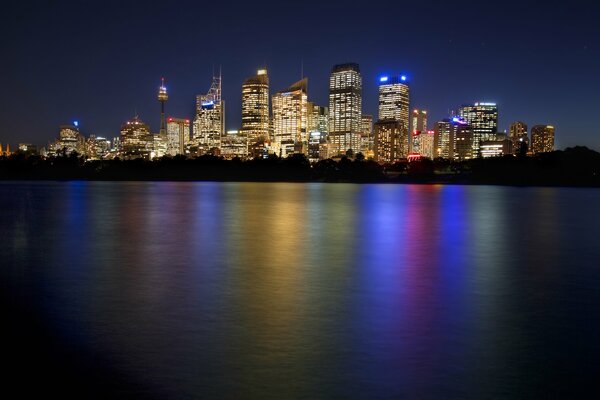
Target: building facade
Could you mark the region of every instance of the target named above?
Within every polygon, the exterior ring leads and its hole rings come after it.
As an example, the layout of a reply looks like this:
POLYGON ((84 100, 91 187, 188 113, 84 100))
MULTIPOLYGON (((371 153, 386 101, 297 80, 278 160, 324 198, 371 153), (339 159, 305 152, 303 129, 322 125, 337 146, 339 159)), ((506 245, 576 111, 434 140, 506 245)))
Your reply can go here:
POLYGON ((167 123, 167 145, 166 154, 171 156, 180 155, 185 155, 187 147, 190 141, 190 120, 170 117, 167 123))
POLYGON ((270 112, 269 103, 269 79, 266 69, 259 69, 256 75, 245 80, 242 85, 242 97, 241 101, 242 113, 242 120, 240 134, 246 137, 250 148, 259 143, 263 144, 270 142, 269 121, 270 112))
POLYGON ((409 119, 410 114, 409 111, 409 87, 405 75, 394 77, 384 76, 379 78, 378 117, 379 121, 397 121, 400 131, 398 140, 402 141, 396 146, 403 152, 398 156, 401 158, 406 158, 410 150, 409 119))
POLYGON ((214 77, 210 89, 206 95, 198 95, 196 101, 196 114, 193 125, 193 144, 195 151, 198 155, 209 154, 218 154, 220 151, 220 142, 225 130, 225 104, 221 96, 221 76, 214 77))
POLYGON ((535 154, 554 151, 555 131, 555 127, 548 125, 534 125, 531 130, 531 152, 535 154))
POLYGON ((147 158, 149 159, 154 148, 154 136, 150 133, 150 129, 137 115, 131 120, 126 122, 122 125, 120 133, 122 151, 121 153, 124 158, 147 158))
POLYGON ((294 153, 306 153, 308 144, 307 115, 307 88, 308 80, 305 78, 285 89, 273 95, 272 101, 273 109, 273 122, 274 134, 272 146, 274 153, 281 157, 286 157, 294 153))
POLYGON ((496 103, 479 102, 472 105, 464 105, 459 108, 458 112, 458 116, 472 127, 473 131, 473 155, 478 157, 480 144, 483 141, 492 141, 496 140, 496 135, 498 127, 498 108, 496 103))
POLYGON ((378 120, 374 125, 374 160, 380 163, 393 163, 399 161, 407 156, 407 148, 404 140, 407 133, 404 129, 403 125, 399 121, 392 119, 378 120))
POLYGON ((359 149, 360 145, 360 140, 362 108, 362 78, 358 64, 354 63, 336 65, 332 68, 329 81, 329 139, 331 147, 331 152, 335 154, 342 154, 351 149, 355 151, 359 149))

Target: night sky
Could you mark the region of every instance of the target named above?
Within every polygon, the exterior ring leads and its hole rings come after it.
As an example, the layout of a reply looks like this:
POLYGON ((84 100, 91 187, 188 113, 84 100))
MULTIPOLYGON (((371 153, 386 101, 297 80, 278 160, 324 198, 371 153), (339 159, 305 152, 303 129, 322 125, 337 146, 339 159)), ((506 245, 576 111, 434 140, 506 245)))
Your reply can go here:
POLYGON ((556 126, 556 148, 584 145, 600 151, 600 131, 598 122, 600 82, 600 27, 592 1, 551 3, 503 2, 362 2, 354 0, 313 2, 255 1, 241 4, 225 1, 143 1, 17 2, 2 9, 0 25, 1 74, 5 93, 1 96, 0 143, 31 142, 43 146, 58 135, 58 126, 78 119, 84 135, 118 136, 120 125, 136 113, 157 132, 160 118, 156 91, 164 75, 170 97, 166 107, 168 116, 193 118, 195 95, 207 92, 213 71, 222 68, 227 130, 240 128, 240 95, 242 81, 267 64, 273 94, 300 78, 302 63, 309 82, 309 100, 327 106, 328 75, 334 63, 359 62, 363 78, 363 112, 377 116, 377 78, 382 74, 407 74, 411 87, 411 107, 430 110, 430 126, 461 104, 479 101, 498 102, 501 130, 507 130, 511 121, 522 120, 530 126, 547 123, 556 126))

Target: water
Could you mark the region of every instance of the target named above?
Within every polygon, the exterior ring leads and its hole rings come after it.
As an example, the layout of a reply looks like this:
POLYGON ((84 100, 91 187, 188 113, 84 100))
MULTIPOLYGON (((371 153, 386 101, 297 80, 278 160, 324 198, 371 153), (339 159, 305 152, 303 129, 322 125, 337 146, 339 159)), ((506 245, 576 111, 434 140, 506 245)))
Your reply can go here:
POLYGON ((600 206, 600 189, 522 188, 483 186, 244 183, 174 183, 36 182, 32 183, 0 183, 2 287, 8 354, 3 364, 11 366, 9 378, 24 393, 35 388, 77 397, 282 399, 287 398, 415 398, 422 399, 579 397, 599 366, 600 206))

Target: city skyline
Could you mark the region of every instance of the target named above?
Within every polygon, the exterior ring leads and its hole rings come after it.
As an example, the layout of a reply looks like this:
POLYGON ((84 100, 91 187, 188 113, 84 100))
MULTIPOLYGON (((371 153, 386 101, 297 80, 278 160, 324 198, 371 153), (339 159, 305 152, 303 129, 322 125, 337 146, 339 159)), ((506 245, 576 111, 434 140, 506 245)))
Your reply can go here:
MULTIPOLYGON (((568 24, 576 16, 568 7, 555 5, 542 7, 524 4, 524 12, 514 18, 507 10, 461 9, 461 14, 470 21, 470 30, 453 29, 442 4, 410 5, 403 10, 410 37, 397 40, 399 28, 385 26, 376 18, 388 3, 364 9, 360 19, 363 29, 343 36, 332 46, 326 44, 330 29, 341 24, 329 18, 336 13, 353 13, 360 7, 347 4, 342 12, 335 7, 342 3, 334 2, 319 6, 322 23, 310 27, 303 36, 294 32, 283 38, 268 29, 268 22, 289 14, 290 6, 273 7, 264 18, 266 26, 254 28, 262 40, 254 46, 245 46, 240 40, 244 35, 244 17, 253 7, 241 5, 231 8, 226 17, 228 23, 206 22, 208 31, 220 32, 220 36, 209 43, 197 44, 199 34, 189 27, 198 8, 190 2, 180 2, 166 9, 153 4, 93 5, 87 8, 65 2, 47 3, 33 10, 11 5, 1 30, 13 39, 1 45, 9 61, 1 66, 7 91, 13 96, 3 97, 0 134, 2 142, 15 146, 21 140, 43 145, 54 135, 58 125, 78 120, 84 133, 107 137, 115 136, 120 125, 137 113, 157 133, 159 129, 156 96, 156 81, 164 76, 169 90, 167 117, 193 118, 195 96, 206 91, 214 72, 221 69, 223 78, 223 98, 227 101, 226 130, 241 128, 241 84, 258 69, 265 66, 269 71, 271 93, 305 76, 310 78, 309 100, 320 105, 327 105, 329 71, 332 65, 347 62, 359 63, 363 79, 363 114, 377 115, 377 91, 379 76, 406 73, 411 83, 411 108, 428 109, 430 124, 447 117, 452 109, 476 102, 493 102, 499 105, 499 131, 508 131, 512 121, 524 121, 529 125, 552 124, 557 130, 556 149, 580 144, 599 149, 600 139, 596 136, 593 108, 595 72, 600 63, 596 37, 589 35, 590 26, 578 15, 576 24, 568 24), (151 28, 176 17, 181 19, 166 32, 151 28), (520 22, 526 32, 514 33, 507 27, 520 22), (554 96, 561 78, 561 96, 554 96), (421 23, 424 29, 408 29, 421 23), (438 25, 442 22, 449 24, 443 29, 438 25), (180 55, 175 62, 172 53, 180 55), (69 24, 56 24, 59 19, 69 24)), ((206 11, 223 10, 215 5, 206 5, 206 11)), ((291 16, 289 23, 305 17, 291 16)))

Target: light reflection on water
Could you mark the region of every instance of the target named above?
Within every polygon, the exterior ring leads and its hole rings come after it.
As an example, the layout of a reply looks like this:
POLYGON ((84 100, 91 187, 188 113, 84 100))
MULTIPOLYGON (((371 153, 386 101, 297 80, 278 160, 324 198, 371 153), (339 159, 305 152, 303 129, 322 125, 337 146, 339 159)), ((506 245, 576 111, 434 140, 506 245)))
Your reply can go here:
POLYGON ((1 272, 6 291, 17 293, 46 321, 46 328, 63 341, 78 347, 82 357, 99 358, 117 375, 138 383, 133 394, 153 393, 168 398, 218 397, 223 398, 500 398, 529 397, 573 388, 572 384, 586 374, 589 351, 597 351, 598 320, 594 311, 600 305, 595 290, 599 283, 597 236, 600 232, 600 190, 588 189, 477 187, 431 185, 375 185, 252 183, 1 183, 0 204, 6 215, 0 229, 4 260, 1 272))

